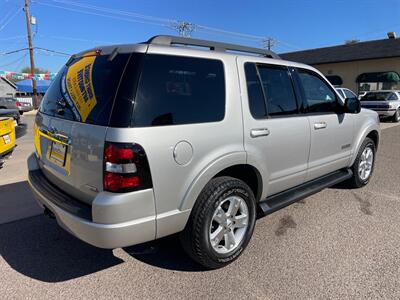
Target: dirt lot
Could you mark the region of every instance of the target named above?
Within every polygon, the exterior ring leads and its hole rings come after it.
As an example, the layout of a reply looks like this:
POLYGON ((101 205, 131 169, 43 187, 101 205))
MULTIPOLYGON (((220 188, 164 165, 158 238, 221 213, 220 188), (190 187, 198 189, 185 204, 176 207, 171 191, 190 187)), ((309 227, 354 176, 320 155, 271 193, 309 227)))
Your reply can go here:
MULTIPOLYGON (((25 161, 27 154, 33 149, 30 131, 18 141, 19 145, 13 157, 0 172, 0 250, 0 294, 2 299, 21 298, 132 298, 185 299, 189 298, 248 299, 344 299, 377 298, 396 299, 400 298, 400 127, 388 123, 383 125, 382 137, 374 176, 368 187, 357 190, 348 190, 337 188, 328 189, 258 221, 253 238, 247 250, 236 263, 217 271, 203 271, 188 259, 179 246, 175 236, 158 241, 123 249, 109 250, 100 250, 81 242, 58 227, 55 221, 44 217, 36 205, 27 186, 25 161)), ((33 117, 27 116, 23 118, 31 128, 33 117)))

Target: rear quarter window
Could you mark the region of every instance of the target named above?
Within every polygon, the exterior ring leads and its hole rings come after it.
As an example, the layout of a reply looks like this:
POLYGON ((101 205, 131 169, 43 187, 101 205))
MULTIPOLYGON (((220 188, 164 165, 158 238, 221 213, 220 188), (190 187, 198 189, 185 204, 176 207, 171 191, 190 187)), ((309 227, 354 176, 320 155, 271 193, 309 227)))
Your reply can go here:
POLYGON ((141 127, 148 126, 159 126, 196 123, 215 122, 223 120, 225 113, 225 81, 223 63, 218 60, 177 56, 155 55, 145 55, 141 77, 138 86, 134 107, 132 125, 141 127))

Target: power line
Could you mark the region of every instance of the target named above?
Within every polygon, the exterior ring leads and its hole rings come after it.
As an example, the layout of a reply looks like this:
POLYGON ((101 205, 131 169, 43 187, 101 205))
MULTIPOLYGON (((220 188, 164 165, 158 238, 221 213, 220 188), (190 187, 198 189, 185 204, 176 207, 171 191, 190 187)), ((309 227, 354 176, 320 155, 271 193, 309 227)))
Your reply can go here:
POLYGON ((28 53, 25 53, 24 55, 13 61, 2 65, 0 65, 0 67, 4 67, 17 63, 21 61, 27 57, 28 53))
MULTIPOLYGON (((179 35, 189 36, 196 30, 207 33, 217 33, 221 35, 229 36, 260 43, 269 38, 264 36, 260 36, 242 33, 196 24, 189 22, 151 16, 128 11, 109 8, 63 0, 52 0, 52 2, 56 3, 73 6, 73 7, 62 6, 51 3, 40 1, 36 1, 38 4, 61 9, 87 14, 99 16, 131 22, 154 25, 171 28, 177 31, 179 35)), ((274 40, 276 44, 278 44, 286 48, 299 49, 298 47, 289 44, 282 41, 274 40)))
MULTIPOLYGON (((36 50, 44 51, 46 52, 58 54, 66 56, 71 56, 71 54, 54 50, 40 47, 34 47, 31 49, 36 50)), ((1 53, 0 54, 2 56, 8 55, 24 51, 28 51, 30 49, 28 48, 20 48, 22 49, 17 49, 12 51, 1 53)))
POLYGON ((5 41, 18 39, 22 39, 26 38, 26 35, 21 35, 12 37, 4 38, 0 38, 0 41, 5 41))
POLYGON ((177 21, 169 19, 151 16, 128 11, 124 10, 120 10, 109 8, 101 7, 93 5, 79 3, 71 1, 59 0, 52 0, 52 2, 60 3, 63 4, 67 4, 78 7, 83 8, 91 9, 99 11, 111 13, 116 14, 133 17, 140 18, 152 21, 163 23, 169 23, 177 21))
POLYGON ((0 31, 2 31, 15 17, 22 9, 24 7, 19 7, 15 12, 15 13, 8 18, 2 26, 0 26, 0 31))
POLYGON ((38 1, 34 3, 47 6, 66 10, 71 11, 78 12, 91 15, 100 16, 109 18, 114 19, 137 23, 146 24, 148 25, 167 26, 159 23, 131 19, 125 18, 109 15, 93 12, 89 11, 85 11, 80 9, 73 8, 61 6, 43 2, 38 2, 38 1))
POLYGON ((63 52, 53 50, 45 48, 39 47, 35 47, 33 48, 38 50, 47 52, 61 55, 66 56, 71 56, 71 54, 63 52))
POLYGON ((16 53, 23 51, 26 51, 30 49, 28 48, 20 48, 22 49, 13 50, 8 52, 0 53, 1 57, 2 56, 8 55, 16 53))
POLYGON ((70 37, 62 36, 50 36, 39 34, 36 36, 39 38, 43 38, 56 39, 73 41, 82 42, 94 43, 105 44, 115 44, 115 43, 108 41, 96 40, 81 38, 70 37))

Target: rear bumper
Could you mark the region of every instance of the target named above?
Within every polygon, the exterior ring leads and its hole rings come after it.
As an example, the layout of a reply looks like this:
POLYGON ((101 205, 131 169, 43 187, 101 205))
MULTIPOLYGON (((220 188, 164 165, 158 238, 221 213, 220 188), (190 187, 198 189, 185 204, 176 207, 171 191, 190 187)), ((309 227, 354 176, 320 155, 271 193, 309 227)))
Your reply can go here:
POLYGON ((85 204, 67 195, 49 182, 40 170, 37 162, 36 155, 32 154, 28 159, 28 165, 29 173, 28 180, 35 197, 41 206, 50 210, 56 218, 60 226, 78 238, 97 247, 110 249, 128 246, 145 242, 154 239, 156 234, 155 229, 156 220, 155 216, 153 192, 151 189, 134 193, 129 193, 129 197, 123 195, 103 192, 99 193, 91 205, 85 204), (128 209, 134 205, 135 210, 128 209))
POLYGON ((18 109, 20 113, 24 113, 29 112, 33 110, 33 107, 22 107, 18 109))
POLYGON ((396 111, 395 109, 393 110, 388 110, 376 111, 380 117, 390 117, 394 116, 394 115, 396 111))
POLYGON ((11 155, 14 150, 16 146, 14 145, 12 145, 12 147, 6 149, 1 152, 0 153, 0 159, 2 159, 6 158, 11 155))
POLYGON ((362 107, 364 108, 372 110, 376 112, 377 112, 380 117, 390 117, 394 115, 396 111, 396 109, 382 108, 378 108, 362 107))

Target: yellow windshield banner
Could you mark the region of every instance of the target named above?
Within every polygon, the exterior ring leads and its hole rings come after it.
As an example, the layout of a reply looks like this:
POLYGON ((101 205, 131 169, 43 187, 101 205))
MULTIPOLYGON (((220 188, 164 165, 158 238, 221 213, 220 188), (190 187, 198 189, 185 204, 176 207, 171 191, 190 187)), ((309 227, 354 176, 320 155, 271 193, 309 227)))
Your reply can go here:
POLYGON ((65 86, 69 97, 73 102, 75 107, 79 114, 82 121, 86 122, 87 117, 96 105, 97 104, 96 97, 94 91, 92 78, 93 65, 97 56, 85 56, 80 59, 69 67, 65 79, 65 86))

